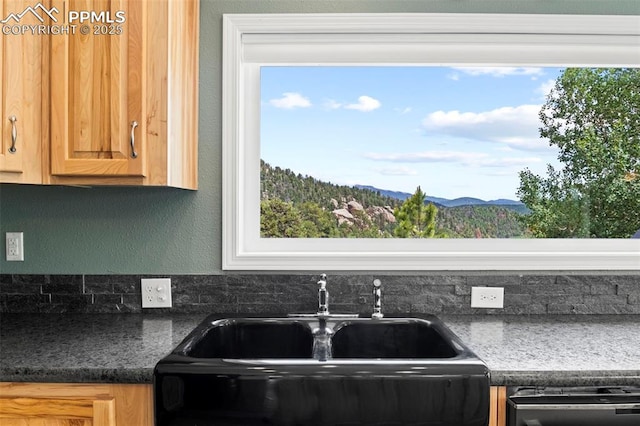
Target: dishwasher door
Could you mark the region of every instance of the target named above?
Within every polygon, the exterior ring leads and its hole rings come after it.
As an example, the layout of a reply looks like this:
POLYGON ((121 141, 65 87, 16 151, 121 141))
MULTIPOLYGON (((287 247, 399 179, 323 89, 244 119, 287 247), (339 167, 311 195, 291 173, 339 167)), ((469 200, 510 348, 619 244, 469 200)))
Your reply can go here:
POLYGON ((640 387, 601 387, 599 388, 520 388, 510 389, 507 404, 507 426, 640 426, 640 387))

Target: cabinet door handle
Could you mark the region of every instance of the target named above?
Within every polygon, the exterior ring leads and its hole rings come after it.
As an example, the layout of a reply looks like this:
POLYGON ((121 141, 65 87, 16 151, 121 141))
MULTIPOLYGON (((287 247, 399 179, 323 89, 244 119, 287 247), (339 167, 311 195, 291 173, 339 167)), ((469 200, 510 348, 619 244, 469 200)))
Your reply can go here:
POLYGON ((12 124, 11 139, 12 143, 11 146, 8 151, 13 154, 18 150, 16 150, 17 132, 17 128, 16 123, 17 119, 16 117, 12 115, 12 116, 8 117, 9 120, 12 124))
POLYGON ((135 129, 138 125, 137 121, 132 121, 131 124, 131 133, 130 137, 131 153, 131 157, 135 159, 136 157, 137 159, 138 155, 135 149, 135 135, 134 133, 135 129))

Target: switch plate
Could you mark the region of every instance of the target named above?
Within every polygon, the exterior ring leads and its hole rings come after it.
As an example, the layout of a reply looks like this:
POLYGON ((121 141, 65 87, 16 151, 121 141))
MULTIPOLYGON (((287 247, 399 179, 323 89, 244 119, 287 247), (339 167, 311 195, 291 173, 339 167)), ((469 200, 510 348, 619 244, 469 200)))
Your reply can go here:
POLYGON ((141 278, 142 308, 168 308, 172 307, 171 288, 171 278, 141 278))
POLYGON ((6 232, 6 261, 24 261, 23 232, 6 232))
POLYGON ((471 308, 503 308, 504 302, 504 287, 471 287, 471 308))

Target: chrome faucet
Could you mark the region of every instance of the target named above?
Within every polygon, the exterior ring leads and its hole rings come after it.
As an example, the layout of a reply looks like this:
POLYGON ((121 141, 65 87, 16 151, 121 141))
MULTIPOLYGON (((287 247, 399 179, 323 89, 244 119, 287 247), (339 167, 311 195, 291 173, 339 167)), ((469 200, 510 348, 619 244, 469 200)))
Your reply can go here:
POLYGON ((327 281, 327 275, 322 273, 321 278, 318 282, 319 287, 318 294, 318 313, 317 311, 318 316, 329 316, 329 293, 326 287, 327 281))
POLYGON ((382 303, 381 298, 382 300, 381 284, 382 286, 381 280, 375 279, 373 282, 373 300, 374 298, 372 318, 375 319, 379 319, 383 318, 382 309, 382 303))
POLYGON ((286 315, 289 317, 314 317, 320 319, 332 319, 339 318, 343 319, 348 318, 357 318, 359 314, 342 313, 344 314, 330 314, 329 309, 329 293, 327 287, 327 275, 323 273, 320 280, 317 283, 319 287, 318 292, 318 309, 316 313, 310 314, 306 313, 302 314, 294 314, 290 313, 286 315))
POLYGON ((320 361, 325 361, 332 358, 332 340, 333 330, 327 326, 327 317, 329 317, 329 293, 326 287, 327 283, 327 274, 321 274, 321 278, 318 282, 319 287, 318 294, 318 310, 317 314, 319 323, 317 328, 313 330, 314 341, 312 350, 314 358, 320 361))

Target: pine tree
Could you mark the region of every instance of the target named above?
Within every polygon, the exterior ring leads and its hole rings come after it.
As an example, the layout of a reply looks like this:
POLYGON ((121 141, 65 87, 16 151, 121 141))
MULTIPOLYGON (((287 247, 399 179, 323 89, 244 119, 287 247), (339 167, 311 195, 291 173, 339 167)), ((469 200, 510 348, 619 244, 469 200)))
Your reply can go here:
POLYGON ((406 238, 435 238, 437 209, 433 203, 425 204, 425 196, 419 185, 415 193, 404 202, 400 207, 395 210, 396 219, 398 224, 394 231, 395 237, 406 238))

